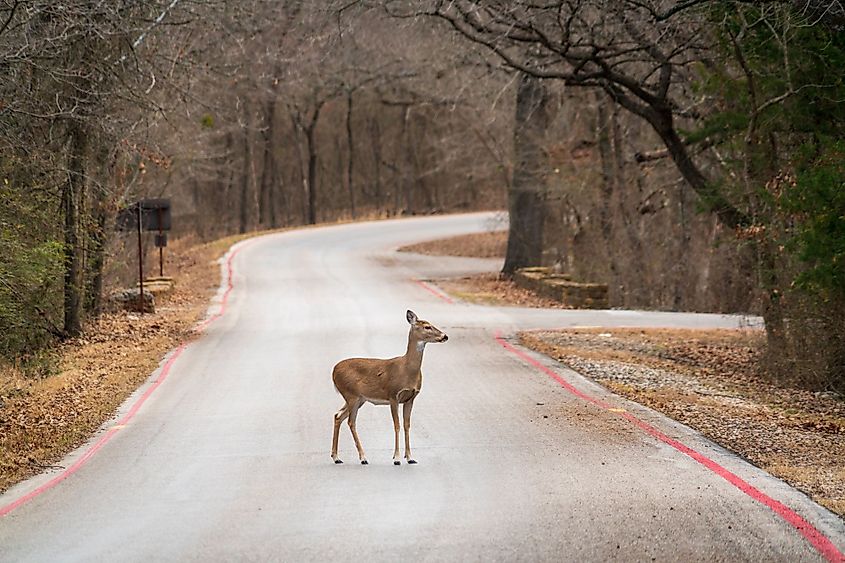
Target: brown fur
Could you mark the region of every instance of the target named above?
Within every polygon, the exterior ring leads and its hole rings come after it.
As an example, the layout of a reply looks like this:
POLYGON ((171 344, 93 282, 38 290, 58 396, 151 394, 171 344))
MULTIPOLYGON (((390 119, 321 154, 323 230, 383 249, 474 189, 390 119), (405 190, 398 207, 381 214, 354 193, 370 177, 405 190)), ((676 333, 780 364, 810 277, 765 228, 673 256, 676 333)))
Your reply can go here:
POLYGON ((414 400, 421 390, 422 384, 421 364, 425 343, 447 341, 447 335, 426 321, 418 319, 410 309, 406 315, 410 326, 406 355, 388 359, 352 358, 341 361, 333 369, 332 376, 335 387, 345 400, 345 404, 334 416, 334 427, 331 457, 337 463, 342 463, 337 456, 340 423, 347 419, 362 464, 368 464, 355 427, 358 409, 366 402, 390 405, 394 424, 395 442, 394 463, 399 465, 399 430, 398 405, 403 403, 403 411, 405 438, 405 457, 408 463, 416 463, 411 456, 409 440, 410 416, 414 400))

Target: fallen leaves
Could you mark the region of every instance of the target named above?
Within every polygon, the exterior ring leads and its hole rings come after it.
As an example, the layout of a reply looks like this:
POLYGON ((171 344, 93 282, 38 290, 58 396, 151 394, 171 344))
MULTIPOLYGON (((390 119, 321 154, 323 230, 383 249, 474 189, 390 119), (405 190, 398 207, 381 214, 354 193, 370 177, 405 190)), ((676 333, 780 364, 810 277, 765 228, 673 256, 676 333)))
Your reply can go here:
POLYGON ((482 258, 504 258, 507 242, 508 231, 497 231, 472 234, 426 242, 404 247, 399 251, 411 252, 428 255, 473 257, 482 258))
POLYGON ((567 309, 571 307, 555 300, 542 297, 530 290, 518 286, 510 280, 501 278, 496 274, 480 274, 480 275, 436 281, 438 286, 452 296, 470 302, 485 304, 527 307, 567 309))

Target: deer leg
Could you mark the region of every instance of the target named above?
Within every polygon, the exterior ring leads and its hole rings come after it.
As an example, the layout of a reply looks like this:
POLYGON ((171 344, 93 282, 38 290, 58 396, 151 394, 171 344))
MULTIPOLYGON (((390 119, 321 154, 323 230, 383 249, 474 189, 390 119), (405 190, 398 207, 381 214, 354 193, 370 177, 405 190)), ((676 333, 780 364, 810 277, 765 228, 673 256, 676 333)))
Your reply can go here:
POLYGON ((401 465, 400 459, 399 438, 400 427, 398 411, 398 403, 395 399, 390 401, 390 407, 394 428, 394 452, 393 459, 394 465, 401 465))
POLYGON ((350 409, 348 421, 349 427, 359 454, 359 458, 362 465, 367 465, 368 463, 366 457, 356 430, 356 425, 357 413, 362 403, 356 403, 350 406, 350 409))
POLYGON ((349 405, 345 404, 334 416, 333 435, 331 456, 335 464, 344 463, 338 457, 337 452, 338 448, 339 432, 341 423, 349 416, 349 405))
POLYGON ((411 457, 410 438, 409 439, 410 431, 410 420, 414 399, 411 399, 404 403, 403 408, 404 435, 405 441, 405 457, 408 464, 416 464, 417 462, 411 457))

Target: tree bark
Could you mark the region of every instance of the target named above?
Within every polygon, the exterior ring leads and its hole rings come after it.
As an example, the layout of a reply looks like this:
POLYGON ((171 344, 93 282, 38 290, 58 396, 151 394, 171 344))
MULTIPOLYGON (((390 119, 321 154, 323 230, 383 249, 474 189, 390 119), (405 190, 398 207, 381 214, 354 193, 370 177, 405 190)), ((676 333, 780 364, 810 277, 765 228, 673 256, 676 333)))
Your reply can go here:
POLYGON ((616 187, 616 177, 614 166, 613 148, 611 143, 612 125, 609 111, 602 96, 597 96, 596 104, 597 112, 597 146, 599 150, 602 177, 601 190, 603 199, 600 211, 600 225, 604 241, 607 247, 607 252, 612 262, 612 220, 611 216, 612 208, 612 197, 616 187))
POLYGON ((276 104, 276 100, 272 99, 267 102, 265 113, 266 125, 263 129, 264 150, 259 199, 259 224, 263 226, 269 221, 269 226, 273 228, 278 227, 274 199, 274 192, 276 188, 275 175, 275 161, 273 148, 274 136, 274 127, 276 104))
POLYGON ((346 127, 348 147, 347 176, 347 183, 349 198, 351 216, 353 220, 356 218, 356 212, 355 197, 353 179, 354 155, 354 143, 352 122, 353 100, 353 94, 350 90, 347 94, 347 104, 346 127))
POLYGON ((244 117, 243 138, 244 148, 241 184, 239 226, 238 233, 246 233, 250 226, 250 196, 252 189, 252 175, 253 157, 251 137, 251 117, 248 105, 244 101, 244 117))
POLYGON ((317 220, 316 213, 316 176, 317 158, 315 142, 315 129, 316 119, 312 125, 307 128, 306 132, 308 160, 307 171, 307 218, 308 224, 315 225, 317 220))
POLYGON ((308 165, 307 170, 307 196, 308 224, 315 225, 317 221, 316 198, 316 185, 317 165, 316 128, 322 107, 325 102, 318 102, 315 107, 312 117, 307 126, 305 132, 306 132, 308 165))
POLYGON ((405 143, 405 164, 402 176, 402 192, 404 196, 404 214, 413 215, 415 211, 414 207, 414 203, 413 185, 414 181, 413 174, 413 161, 409 127, 410 105, 403 106, 402 129, 402 138, 405 143))
POLYGON ((541 264, 545 210, 546 175, 548 166, 544 144, 545 136, 549 124, 548 113, 548 92, 542 80, 521 72, 517 91, 514 133, 514 153, 515 159, 513 177, 509 192, 509 231, 505 263, 501 273, 511 275, 520 268, 541 264))
POLYGON ((83 291, 81 280, 81 247, 79 238, 80 230, 80 202, 83 198, 85 187, 85 156, 87 148, 88 136, 83 124, 71 120, 69 127, 69 145, 68 178, 62 193, 62 202, 64 215, 64 334, 69 337, 78 336, 81 332, 81 310, 83 291))
POLYGON ((374 191, 372 196, 378 210, 382 210, 382 175, 381 170, 382 162, 381 137, 380 127, 377 119, 370 119, 370 130, 374 163, 375 170, 374 173, 374 191))
POLYGON ((102 197, 98 197, 93 208, 93 218, 95 222, 88 234, 90 259, 88 261, 85 307, 86 312, 96 317, 100 316, 102 312, 102 295, 105 260, 107 213, 104 202, 102 197))
POLYGON ((301 183, 301 190, 299 199, 301 219, 303 223, 307 222, 308 210, 307 212, 308 186, 307 171, 301 145, 298 134, 302 129, 300 122, 294 110, 290 108, 289 114, 294 134, 294 144, 298 165, 299 179, 301 183))
POLYGON ((234 193, 236 176, 235 166, 236 160, 234 155, 235 145, 235 136, 231 130, 225 134, 225 144, 222 162, 225 180, 221 184, 221 190, 217 204, 222 209, 226 210, 226 220, 224 232, 231 232, 230 229, 234 228, 235 216, 236 211, 234 203, 235 199, 234 193))
POLYGON ((780 289, 775 243, 768 240, 756 241, 755 248, 757 257, 759 281, 762 292, 762 316, 764 320, 767 339, 768 353, 771 361, 776 364, 782 363, 783 359, 790 356, 786 331, 784 309, 782 299, 783 295, 780 289))

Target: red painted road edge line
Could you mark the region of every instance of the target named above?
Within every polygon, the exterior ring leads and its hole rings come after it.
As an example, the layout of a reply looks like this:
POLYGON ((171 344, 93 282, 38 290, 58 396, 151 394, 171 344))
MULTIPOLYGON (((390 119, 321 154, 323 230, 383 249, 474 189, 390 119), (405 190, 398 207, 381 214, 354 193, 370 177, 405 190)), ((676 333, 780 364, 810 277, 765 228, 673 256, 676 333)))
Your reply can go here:
POLYGON ((173 353, 163 367, 158 377, 139 399, 135 402, 127 414, 123 417, 98 440, 75 462, 52 479, 27 494, 0 508, 0 517, 5 516, 20 506, 51 489, 75 473, 91 459, 118 431, 120 426, 125 425, 137 412, 143 404, 149 397, 167 377, 172 366, 185 349, 186 344, 181 344, 173 353))
POLYGON ((438 291, 427 283, 421 280, 415 279, 414 282, 430 293, 449 304, 454 304, 454 301, 448 296, 438 291))
POLYGON ((226 310, 229 296, 234 287, 233 280, 233 260, 242 249, 252 243, 256 239, 250 239, 239 246, 234 250, 230 252, 226 262, 227 273, 226 280, 226 288, 222 297, 219 311, 198 324, 194 329, 195 332, 203 332, 208 326, 221 317, 222 317, 226 310))
MULTIPOLYGON (((655 427, 626 412, 611 412, 626 419, 653 437, 686 455, 724 479, 755 500, 766 506, 791 525, 827 560, 833 563, 845 562, 845 556, 826 536, 793 510, 767 495, 713 460, 663 433, 655 427)), ((588 395, 577 389, 561 376, 509 343, 497 332, 493 337, 505 349, 558 382, 562 387, 575 396, 605 409, 612 409, 611 405, 588 395)))
MULTIPOLYGON (((128 423, 136 414, 147 400, 164 381, 168 376, 173 365, 187 347, 187 343, 182 343, 174 351, 163 366, 158 376, 149 388, 139 397, 122 418, 106 431, 104 435, 85 451, 80 458, 53 478, 37 488, 6 505, 0 507, 0 517, 5 516, 17 508, 56 486, 75 473, 89 461, 100 449, 114 437, 120 428, 128 423)), ((230 253, 226 263, 227 269, 226 288, 221 299, 220 310, 194 327, 194 332, 202 332, 213 322, 223 316, 226 310, 229 295, 233 289, 233 260, 243 247, 250 243, 245 243, 230 253)))

